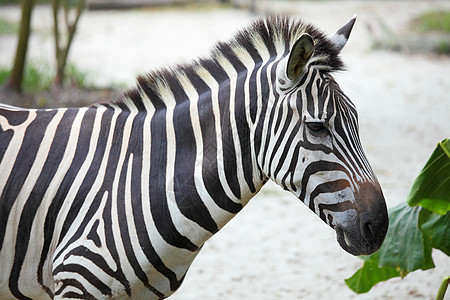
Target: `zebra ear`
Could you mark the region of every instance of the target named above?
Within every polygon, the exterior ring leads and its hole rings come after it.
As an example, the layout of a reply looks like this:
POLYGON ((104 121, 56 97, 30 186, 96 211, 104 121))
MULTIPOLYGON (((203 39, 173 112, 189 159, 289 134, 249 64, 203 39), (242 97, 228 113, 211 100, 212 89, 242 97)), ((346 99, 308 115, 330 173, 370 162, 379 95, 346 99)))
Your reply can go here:
POLYGON ((334 34, 329 37, 330 40, 338 51, 341 51, 342 49, 345 45, 349 37, 353 27, 356 21, 356 15, 354 15, 350 21, 342 27, 335 32, 334 34))
POLYGON ((302 71, 311 57, 315 49, 314 45, 314 41, 310 35, 305 33, 296 41, 291 50, 289 59, 287 64, 286 73, 287 77, 292 81, 298 79, 302 71))

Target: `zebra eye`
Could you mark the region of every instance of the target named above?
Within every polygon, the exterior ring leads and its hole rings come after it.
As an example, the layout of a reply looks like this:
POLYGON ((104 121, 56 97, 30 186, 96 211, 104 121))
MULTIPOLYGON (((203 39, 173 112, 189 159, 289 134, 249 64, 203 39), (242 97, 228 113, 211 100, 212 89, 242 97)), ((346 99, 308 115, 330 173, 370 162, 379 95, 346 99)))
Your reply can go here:
POLYGON ((311 133, 315 135, 321 135, 326 134, 327 130, 324 124, 320 122, 308 122, 307 121, 306 126, 311 133))

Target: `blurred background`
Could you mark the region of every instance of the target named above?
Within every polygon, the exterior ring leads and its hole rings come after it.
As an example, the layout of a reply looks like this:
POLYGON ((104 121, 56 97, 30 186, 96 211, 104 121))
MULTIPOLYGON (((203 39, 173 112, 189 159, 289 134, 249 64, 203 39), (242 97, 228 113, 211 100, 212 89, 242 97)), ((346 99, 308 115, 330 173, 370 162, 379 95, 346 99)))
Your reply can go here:
MULTIPOLYGON (((291 15, 316 25, 329 35, 346 23, 355 13, 359 17, 342 55, 348 71, 335 74, 338 83, 358 108, 362 144, 382 186, 389 208, 404 201, 413 182, 438 142, 450 135, 450 1, 279 1, 239 0, 217 1, 159 0, 20 1, 0 0, 0 102, 26 107, 51 107, 80 106, 116 99, 128 88, 133 87, 137 75, 162 66, 169 66, 207 55, 216 41, 229 39, 238 30, 261 16, 278 13, 291 15), (29 28, 29 32, 24 32, 19 28, 29 28)), ((433 299, 442 278, 450 269, 450 259, 439 251, 433 252, 436 269, 413 272, 403 279, 397 278, 378 284, 368 294, 357 295, 345 286, 344 279, 349 277, 362 265, 362 261, 344 252, 337 243, 333 231, 294 197, 269 182, 247 207, 206 244, 189 271, 184 283, 171 299, 433 299)))

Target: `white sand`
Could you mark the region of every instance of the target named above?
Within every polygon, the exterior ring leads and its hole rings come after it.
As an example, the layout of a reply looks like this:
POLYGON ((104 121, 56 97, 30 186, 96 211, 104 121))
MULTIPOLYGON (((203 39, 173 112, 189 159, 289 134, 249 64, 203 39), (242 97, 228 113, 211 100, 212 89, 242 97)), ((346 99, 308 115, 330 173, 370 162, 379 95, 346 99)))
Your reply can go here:
MULTIPOLYGON (((288 12, 312 22, 330 34, 346 22, 354 13, 358 13, 358 21, 342 56, 349 70, 336 76, 341 87, 359 108, 360 135, 368 157, 379 178, 389 207, 404 201, 411 185, 439 140, 450 136, 450 58, 427 55, 408 55, 384 51, 371 51, 367 25, 376 26, 379 20, 397 30, 403 30, 410 18, 427 9, 441 7, 450 8, 450 2, 421 1, 341 2, 284 2, 261 3, 264 12, 288 12)), ((450 273, 450 259, 438 251, 432 252, 437 268, 431 270, 414 272, 402 280, 398 278, 379 284, 366 295, 355 295, 342 281, 353 274, 362 263, 359 259, 344 252, 336 242, 334 232, 299 201, 270 182, 249 204, 245 209, 207 243, 192 266, 182 287, 171 299, 433 299, 443 275, 450 273)), ((246 12, 230 9, 197 11, 89 11, 82 18, 78 35, 74 43, 71 59, 79 68, 96 73, 96 83, 123 82, 131 86, 136 75, 155 67, 183 61, 206 53, 214 41, 227 38, 254 18, 246 12)), ((31 42, 31 57, 35 60, 51 60, 53 48, 49 40, 50 8, 40 6, 35 13, 33 24, 38 29, 31 42)), ((0 38, 0 64, 5 65, 12 60, 14 38, 0 38)), ((1 17, 19 18, 18 10, 1 8, 1 17)))

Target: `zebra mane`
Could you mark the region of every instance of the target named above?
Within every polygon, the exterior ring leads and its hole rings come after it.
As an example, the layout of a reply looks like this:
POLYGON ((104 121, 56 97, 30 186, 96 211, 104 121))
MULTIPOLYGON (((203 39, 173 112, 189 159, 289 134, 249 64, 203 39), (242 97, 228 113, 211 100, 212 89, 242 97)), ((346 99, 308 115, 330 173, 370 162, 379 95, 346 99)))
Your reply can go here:
MULTIPOLYGON (((329 72, 345 70, 344 64, 339 56, 339 52, 325 34, 313 25, 285 16, 270 16, 255 21, 246 28, 237 32, 233 38, 227 42, 218 42, 213 49, 209 57, 197 59, 190 63, 173 67, 159 69, 137 77, 137 83, 136 87, 127 91, 122 99, 114 103, 128 110, 130 105, 135 107, 139 110, 145 110, 149 100, 155 109, 165 107, 176 98, 178 102, 188 98, 179 83, 187 78, 192 79, 192 77, 203 78, 200 70, 208 69, 211 74, 205 75, 220 78, 223 74, 223 69, 218 62, 221 57, 232 57, 240 61, 249 60, 249 53, 268 53, 272 56, 280 56, 287 55, 295 41, 304 33, 311 35, 315 42, 315 52, 309 63, 319 69, 329 72), (241 53, 240 49, 247 50, 245 55, 241 53)), ((260 55, 253 55, 252 59, 255 64, 262 59, 260 55)))

